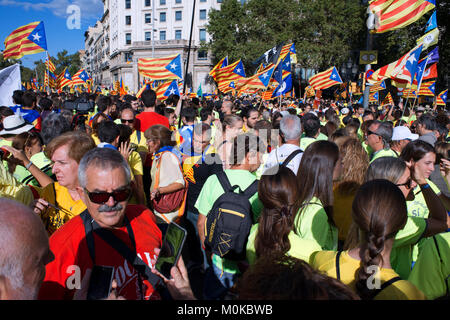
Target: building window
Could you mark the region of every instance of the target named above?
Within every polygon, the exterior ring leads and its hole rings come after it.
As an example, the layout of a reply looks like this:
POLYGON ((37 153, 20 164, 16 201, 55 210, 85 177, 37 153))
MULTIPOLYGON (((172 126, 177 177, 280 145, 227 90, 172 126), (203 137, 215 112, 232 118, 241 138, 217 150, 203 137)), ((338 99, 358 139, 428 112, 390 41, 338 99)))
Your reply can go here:
POLYGON ((160 40, 166 40, 166 31, 160 31, 160 40))
POLYGON ((198 60, 207 60, 207 51, 203 50, 199 50, 198 53, 198 60))
POLYGON ((166 0, 160 0, 160 5, 163 6, 161 5, 166 5, 166 0))
POLYGON ((206 20, 207 15, 207 11, 206 9, 202 9, 201 11, 200 9, 199 19, 202 20, 206 20))
POLYGON ((125 0, 125 9, 131 9, 131 0, 125 0))
POLYGON ((199 40, 202 41, 206 41, 206 29, 200 29, 199 34, 199 40))
POLYGON ((151 6, 151 0, 145 0, 145 6, 147 7, 151 6))
POLYGON ((182 38, 182 30, 175 30, 175 39, 177 40, 181 40, 182 38))
POLYGON ((151 41, 151 32, 145 32, 145 41, 151 41))
POLYGON ((177 21, 181 21, 182 19, 182 11, 176 11, 175 14, 175 20, 177 21))
POLYGON ((126 25, 131 25, 131 16, 126 16, 125 19, 126 17, 125 21, 126 25))
POLYGON ((130 45, 131 43, 131 33, 126 33, 126 45, 130 45))
POLYGON ((161 12, 160 15, 160 22, 166 22, 166 13, 165 12, 161 12))
POLYGON ((207 0, 200 0, 201 3, 207 2, 207 0))
POLYGON ((146 13, 145 16, 145 22, 146 24, 150 24, 151 22, 151 15, 150 13, 146 13))
POLYGON ((217 3, 222 3, 224 1, 222 0, 217 0, 217 3))
POLYGON ((124 59, 125 61, 123 62, 130 62, 128 61, 132 62, 133 58, 133 57, 132 53, 126 52, 124 55, 124 59))
POLYGON ((176 5, 177 4, 181 4, 182 2, 182 0, 175 0, 176 5))

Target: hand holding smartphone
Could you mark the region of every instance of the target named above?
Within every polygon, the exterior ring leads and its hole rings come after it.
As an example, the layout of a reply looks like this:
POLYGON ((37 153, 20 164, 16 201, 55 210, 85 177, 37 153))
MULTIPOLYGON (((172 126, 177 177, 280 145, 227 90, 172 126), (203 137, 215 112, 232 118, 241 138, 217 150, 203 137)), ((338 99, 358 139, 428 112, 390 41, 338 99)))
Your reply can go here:
POLYGON ((166 279, 171 279, 171 275, 170 272, 172 267, 176 265, 181 254, 182 249, 187 235, 187 231, 175 223, 170 223, 165 235, 164 238, 160 253, 157 260, 155 265, 155 269, 163 275, 166 279))

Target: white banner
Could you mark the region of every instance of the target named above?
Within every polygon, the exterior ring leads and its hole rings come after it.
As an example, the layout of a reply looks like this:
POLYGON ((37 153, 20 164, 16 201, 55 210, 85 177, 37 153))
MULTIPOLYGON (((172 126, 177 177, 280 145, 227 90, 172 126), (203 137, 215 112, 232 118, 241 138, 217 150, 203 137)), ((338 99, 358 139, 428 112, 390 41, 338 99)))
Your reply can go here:
POLYGON ((0 106, 14 106, 13 102, 12 97, 14 90, 22 90, 20 67, 19 63, 11 66, 4 69, 0 70, 0 106))

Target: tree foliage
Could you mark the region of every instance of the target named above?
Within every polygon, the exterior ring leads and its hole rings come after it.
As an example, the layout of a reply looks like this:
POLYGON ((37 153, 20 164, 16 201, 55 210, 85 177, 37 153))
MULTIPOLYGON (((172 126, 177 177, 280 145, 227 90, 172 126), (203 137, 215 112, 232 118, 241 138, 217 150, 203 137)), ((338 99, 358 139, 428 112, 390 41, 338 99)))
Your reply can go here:
POLYGON ((216 62, 228 54, 230 62, 241 58, 247 70, 253 71, 257 66, 252 63, 266 51, 282 42, 295 42, 299 64, 307 68, 324 69, 332 65, 339 65, 348 58, 353 45, 357 44, 364 29, 364 9, 357 0, 250 0, 242 6, 237 0, 224 0, 221 10, 214 10, 210 12, 207 30, 213 39, 207 46, 212 52, 216 62))

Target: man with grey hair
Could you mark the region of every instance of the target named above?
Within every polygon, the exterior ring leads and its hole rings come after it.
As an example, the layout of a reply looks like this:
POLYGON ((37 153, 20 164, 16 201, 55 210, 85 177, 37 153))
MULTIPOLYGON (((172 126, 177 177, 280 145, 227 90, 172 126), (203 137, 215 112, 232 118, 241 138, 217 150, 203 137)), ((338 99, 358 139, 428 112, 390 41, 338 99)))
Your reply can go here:
POLYGON ((300 147, 300 142, 302 131, 301 121, 299 117, 295 115, 286 115, 280 120, 279 143, 280 147, 277 147, 271 151, 264 165, 264 174, 275 174, 278 170, 279 165, 285 163, 285 167, 291 169, 296 175, 302 158, 303 151, 300 147), (284 162, 288 159, 287 163, 284 162))
POLYGON ((49 248, 47 232, 38 216, 34 214, 31 208, 12 200, 4 198, 0 198, 0 300, 33 300, 37 299, 38 292, 45 275, 45 266, 54 258, 49 248))
POLYGON ((118 151, 108 148, 96 148, 86 153, 80 162, 78 169, 79 188, 76 189, 87 209, 80 215, 72 219, 50 237, 50 247, 55 256, 55 260, 47 265, 47 274, 39 294, 39 299, 72 299, 75 289, 88 270, 97 265, 114 267, 114 278, 117 283, 117 294, 128 300, 139 300, 160 297, 141 269, 137 270, 123 254, 119 248, 120 243, 125 244, 139 261, 150 266, 154 265, 156 258, 155 248, 161 248, 162 235, 156 224, 156 219, 152 212, 146 207, 137 205, 127 205, 132 192, 130 185, 130 169, 126 161, 118 151), (101 236, 108 233, 116 242, 106 240, 101 236))
POLYGON ((367 143, 374 151, 370 160, 371 163, 376 159, 382 157, 397 157, 394 151, 390 149, 390 145, 392 138, 393 132, 393 128, 392 124, 388 122, 383 122, 376 119, 368 128, 367 133, 365 137, 367 143))

